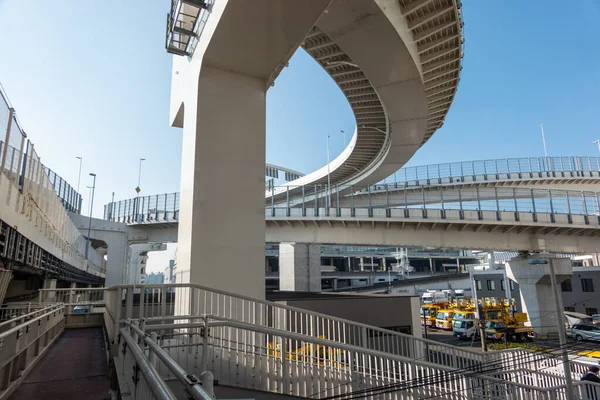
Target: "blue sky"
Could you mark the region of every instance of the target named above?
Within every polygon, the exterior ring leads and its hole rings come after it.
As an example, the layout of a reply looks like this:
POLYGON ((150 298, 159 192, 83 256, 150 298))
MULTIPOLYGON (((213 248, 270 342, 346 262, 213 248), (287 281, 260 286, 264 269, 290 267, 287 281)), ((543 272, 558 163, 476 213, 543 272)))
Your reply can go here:
MULTIPOLYGON (((165 18, 170 1, 112 0, 57 0, 49 2, 33 0, 0 0, 0 80, 16 109, 21 122, 45 164, 76 186, 79 155, 84 157, 81 189, 86 207, 88 198, 85 186, 92 183, 87 173, 94 172, 98 175, 94 214, 99 216, 114 190, 116 199, 135 197, 139 157, 145 157, 142 176, 142 195, 179 191, 181 131, 168 125, 171 66, 171 57, 164 49, 165 18)), ((564 2, 535 0, 485 1, 463 1, 466 37, 464 67, 458 93, 444 125, 411 161, 410 165, 465 160, 544 155, 538 124, 544 124, 549 155, 599 155, 591 141, 600 138, 600 54, 598 50, 600 33, 600 2, 596 0, 578 0, 565 7, 564 2)), ((343 149, 341 130, 346 130, 348 139, 354 128, 354 121, 348 104, 332 81, 309 56, 299 50, 267 95, 267 161, 308 173, 326 164, 326 136, 331 133, 332 159, 343 149)))

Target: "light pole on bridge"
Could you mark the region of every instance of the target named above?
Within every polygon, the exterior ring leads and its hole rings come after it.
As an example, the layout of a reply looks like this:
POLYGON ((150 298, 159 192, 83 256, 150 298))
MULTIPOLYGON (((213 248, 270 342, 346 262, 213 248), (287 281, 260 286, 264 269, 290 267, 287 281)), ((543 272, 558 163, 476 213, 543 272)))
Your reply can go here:
POLYGON ((598 139, 596 140, 591 143, 596 144, 597 144, 599 152, 600 150, 600 139, 598 139))
POLYGON ((90 211, 88 228, 88 232, 86 244, 85 254, 86 266, 86 270, 89 270, 89 264, 88 259, 89 249, 91 237, 91 227, 92 221, 93 207, 93 203, 95 191, 96 174, 94 173, 90 173, 89 175, 93 177, 93 184, 91 188, 92 192, 91 199, 90 211))

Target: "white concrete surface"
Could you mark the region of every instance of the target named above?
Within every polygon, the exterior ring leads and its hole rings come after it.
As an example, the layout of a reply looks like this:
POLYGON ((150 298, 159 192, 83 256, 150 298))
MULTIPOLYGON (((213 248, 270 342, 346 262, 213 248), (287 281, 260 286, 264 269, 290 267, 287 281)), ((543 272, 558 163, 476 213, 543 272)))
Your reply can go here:
POLYGON ((279 285, 281 291, 300 291, 321 292, 321 244, 292 243, 280 243, 279 248, 279 285))
POLYGON ((183 127, 183 141, 177 283, 195 282, 220 289, 264 299, 264 224, 263 220, 265 172, 266 91, 328 4, 330 0, 312 0, 300 2, 282 2, 270 0, 256 0, 251 3, 222 1, 216 2, 192 59, 178 57, 174 60, 171 111, 173 125, 183 127), (231 281, 233 274, 240 278, 231 281), (243 201, 238 197, 243 193, 243 201))
MULTIPOLYGON (((557 324, 565 319, 563 315, 558 316, 555 309, 554 294, 550 282, 549 266, 547 264, 533 265, 528 265, 528 259, 535 258, 548 258, 544 257, 531 256, 527 258, 517 258, 505 263, 507 276, 519 284, 523 312, 528 314, 530 324, 534 329, 537 335, 541 337, 546 337, 552 335, 556 336, 558 332, 557 324)), ((551 259, 556 272, 556 278, 558 284, 571 277, 572 273, 572 265, 570 259, 555 259, 551 259)), ((561 305, 561 310, 563 310, 562 301, 562 296, 559 300, 561 305)))

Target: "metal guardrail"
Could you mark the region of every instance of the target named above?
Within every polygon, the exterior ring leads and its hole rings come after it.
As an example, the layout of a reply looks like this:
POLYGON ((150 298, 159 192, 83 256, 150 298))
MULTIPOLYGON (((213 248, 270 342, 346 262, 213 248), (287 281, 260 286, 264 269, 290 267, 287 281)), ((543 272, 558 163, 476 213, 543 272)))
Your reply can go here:
POLYGON ((0 399, 7 399, 18 386, 33 364, 43 353, 53 341, 64 330, 64 307, 60 305, 52 305, 21 316, 14 320, 6 321, 0 324, 0 375, 0 399))
MULTIPOLYGON (((462 368, 453 368, 395 354, 389 351, 368 350, 360 346, 332 341, 322 336, 318 337, 295 333, 286 329, 279 329, 228 318, 206 315, 154 317, 126 324, 148 343, 177 359, 183 371, 214 371, 221 384, 250 389, 311 398, 327 398, 338 396, 342 398, 360 398, 380 395, 393 399, 433 398, 522 399, 565 399, 564 378, 538 371, 522 369, 504 372, 491 372, 498 369, 494 361, 462 368), (149 335, 157 340, 147 339, 149 335)), ((600 385, 581 382, 574 386, 581 399, 589 393, 600 393, 600 385)), ((174 378, 165 368, 158 367, 162 379, 174 378)))
MULTIPOLYGON (((413 216, 417 210, 426 219, 429 212, 431 216, 439 214, 440 219, 450 219, 452 209, 457 211, 458 219, 466 219, 465 214, 470 211, 478 213, 475 219, 489 219, 487 214, 492 213, 491 219, 520 221, 522 214, 530 214, 536 223, 538 215, 545 214, 550 215, 549 223, 563 222, 572 224, 575 216, 582 216, 585 225, 590 224, 591 218, 600 218, 600 192, 587 191, 526 189, 510 188, 460 188, 432 187, 409 194, 406 190, 386 190, 384 194, 371 192, 363 193, 356 192, 354 187, 339 188, 335 198, 331 200, 332 207, 326 208, 327 199, 318 195, 309 200, 298 201, 296 205, 271 203, 265 210, 265 217, 340 217, 344 216, 357 217, 372 217, 413 216), (338 193, 347 189, 351 194, 343 196, 338 193)), ((128 205, 125 209, 119 208, 116 214, 107 216, 113 220, 126 223, 172 223, 178 221, 178 204, 175 200, 173 205, 162 210, 142 208, 140 214, 132 213, 134 206, 128 201, 116 203, 128 205)))

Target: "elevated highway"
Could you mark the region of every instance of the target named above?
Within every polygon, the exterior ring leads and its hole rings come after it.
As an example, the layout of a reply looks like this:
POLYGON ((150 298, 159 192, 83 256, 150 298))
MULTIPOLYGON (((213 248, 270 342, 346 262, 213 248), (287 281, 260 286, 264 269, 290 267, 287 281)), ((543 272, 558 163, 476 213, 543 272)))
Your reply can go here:
MULTIPOLYGON (((57 279, 75 284, 103 284, 104 274, 101 255, 92 250, 86 255, 86 239, 69 218, 67 209, 78 211, 80 196, 63 180, 43 165, 32 142, 28 140, 6 95, 0 91, 0 128, 3 140, 0 140, 0 231, 0 265, 2 271, 14 278, 18 273, 20 281, 24 277, 37 276, 55 284, 57 279)), ((1 284, 0 301, 3 300, 8 285, 1 284)))
MULTIPOLYGON (((260 184, 265 155, 265 93, 300 46, 318 62, 337 84, 354 112, 357 127, 348 147, 326 167, 293 181, 299 193, 299 185, 375 183, 397 170, 441 127, 454 97, 460 76, 462 53, 462 16, 459 2, 452 0, 421 1, 361 0, 310 0, 299 2, 278 2, 259 0, 250 3, 221 0, 202 7, 189 2, 173 2, 168 21, 166 42, 167 50, 174 53, 171 100, 171 124, 183 128, 181 226, 178 258, 182 265, 180 282, 200 281, 188 266, 199 264, 209 253, 214 262, 232 252, 219 245, 229 240, 239 244, 239 260, 234 260, 233 265, 256 264, 264 257, 262 209, 263 195, 260 184), (236 177, 239 185, 231 185, 220 178, 223 174, 236 177), (239 191, 244 193, 243 205, 238 202, 239 191), (235 207, 237 211, 235 217, 225 211, 235 207)), ((239 292, 261 296, 263 282, 249 269, 239 292)), ((223 276, 212 275, 218 287, 231 288, 226 270, 223 276)), ((289 195, 287 190, 275 189, 273 195, 279 201, 289 195)))

